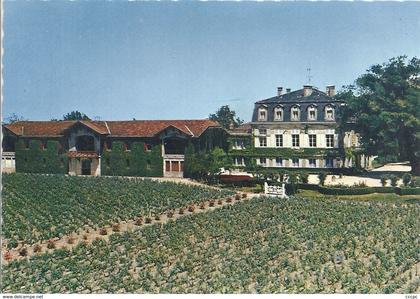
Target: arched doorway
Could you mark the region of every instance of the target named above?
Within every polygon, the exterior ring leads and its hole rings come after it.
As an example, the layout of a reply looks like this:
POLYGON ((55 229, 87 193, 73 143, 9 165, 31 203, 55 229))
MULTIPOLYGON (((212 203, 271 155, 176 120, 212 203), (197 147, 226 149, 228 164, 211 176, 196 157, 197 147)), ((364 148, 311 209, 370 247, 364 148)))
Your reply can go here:
POLYGON ((81 169, 81 174, 84 175, 91 175, 91 160, 89 159, 84 159, 80 162, 82 162, 81 169))

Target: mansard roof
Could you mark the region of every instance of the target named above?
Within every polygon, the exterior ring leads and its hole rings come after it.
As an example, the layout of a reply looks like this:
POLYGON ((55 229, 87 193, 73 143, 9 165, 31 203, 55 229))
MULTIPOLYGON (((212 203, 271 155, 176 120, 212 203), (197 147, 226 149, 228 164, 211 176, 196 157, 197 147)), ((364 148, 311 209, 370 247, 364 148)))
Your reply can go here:
POLYGON ((306 103, 329 102, 342 102, 329 96, 325 93, 315 88, 312 88, 312 93, 308 96, 304 96, 304 89, 301 89, 273 97, 258 101, 254 104, 258 104, 291 103, 306 103))
POLYGON ((76 124, 81 124, 89 128, 100 135, 106 135, 112 137, 152 137, 169 127, 175 127, 187 135, 194 137, 198 137, 206 130, 210 127, 220 127, 219 123, 206 119, 199 120, 144 120, 122 121, 92 121, 88 120, 76 121, 22 121, 3 126, 17 136, 40 137, 61 137, 76 124))
POLYGON ((307 116, 307 108, 314 105, 318 112, 315 121, 325 121, 331 123, 335 123, 335 120, 325 120, 325 108, 331 105, 339 110, 344 101, 336 99, 319 90, 316 88, 308 86, 311 92, 308 96, 304 96, 304 89, 301 89, 276 96, 255 102, 252 118, 252 122, 256 122, 261 123, 275 121, 280 123, 291 121, 291 108, 296 106, 299 107, 301 112, 300 117, 300 122, 304 122, 308 121, 307 116), (282 121, 278 121, 274 119, 274 109, 279 106, 282 106, 284 112, 282 121), (258 121, 258 110, 263 107, 263 108, 267 109, 267 117, 266 121, 258 121))

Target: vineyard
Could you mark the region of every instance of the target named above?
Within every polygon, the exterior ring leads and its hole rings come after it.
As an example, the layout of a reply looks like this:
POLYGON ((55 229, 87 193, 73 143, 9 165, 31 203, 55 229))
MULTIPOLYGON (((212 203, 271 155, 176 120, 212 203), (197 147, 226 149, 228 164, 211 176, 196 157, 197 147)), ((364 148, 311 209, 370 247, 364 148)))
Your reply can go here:
POLYGON ((157 214, 192 203, 198 203, 205 199, 225 197, 233 194, 233 192, 175 183, 136 179, 131 180, 114 177, 83 177, 53 176, 22 174, 3 175, 3 190, 2 194, 3 208, 3 236, 7 241, 8 248, 16 247, 19 241, 29 245, 39 241, 62 236, 86 226, 96 228, 141 216, 157 214))
MULTIPOLYGON (((418 204, 360 202, 319 199, 308 199, 296 197, 288 200, 260 198, 237 202, 217 210, 187 216, 159 225, 142 226, 134 231, 111 235, 108 243, 101 239, 88 246, 80 244, 71 251, 60 249, 24 260, 11 262, 3 267, 3 292, 14 292, 49 293, 53 292, 102 293, 272 293, 410 293, 420 291, 419 264, 420 247, 418 233, 420 208, 418 204)), ((115 180, 116 185, 126 183, 115 180)), ((83 191, 81 186, 74 193, 83 191)), ((165 196, 174 195, 168 192, 165 196)))

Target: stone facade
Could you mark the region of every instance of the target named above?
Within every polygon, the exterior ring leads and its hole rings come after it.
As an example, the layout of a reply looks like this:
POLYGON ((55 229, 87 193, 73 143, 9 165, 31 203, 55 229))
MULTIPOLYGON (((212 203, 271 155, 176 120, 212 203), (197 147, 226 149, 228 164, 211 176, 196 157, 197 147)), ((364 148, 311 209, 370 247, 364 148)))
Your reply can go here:
POLYGON ((338 117, 339 110, 345 103, 334 98, 335 86, 327 86, 326 93, 306 84, 302 89, 294 91, 287 89, 288 93, 282 94, 283 88, 278 88, 278 94, 274 97, 258 101, 255 104, 251 122, 247 124, 247 131, 242 128, 230 131, 231 149, 234 165, 240 168, 245 166, 245 161, 255 160, 256 165, 268 168, 348 168, 358 166, 364 168, 371 166, 370 159, 354 154, 360 148, 359 137, 354 130, 342 133, 339 128, 338 117))

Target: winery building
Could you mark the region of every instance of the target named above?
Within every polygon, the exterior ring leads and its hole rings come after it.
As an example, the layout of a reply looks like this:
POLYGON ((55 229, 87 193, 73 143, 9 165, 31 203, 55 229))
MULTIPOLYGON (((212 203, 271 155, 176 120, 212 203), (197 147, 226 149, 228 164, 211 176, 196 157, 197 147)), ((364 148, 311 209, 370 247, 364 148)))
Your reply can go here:
POLYGON ((88 120, 76 121, 22 121, 3 126, 3 141, 2 166, 11 169, 15 168, 17 172, 52 173, 60 173, 74 175, 114 175, 183 177, 184 155, 187 144, 191 142, 198 151, 210 151, 216 146, 225 148, 226 132, 219 124, 207 119, 202 120, 174 120, 92 121, 88 120))

